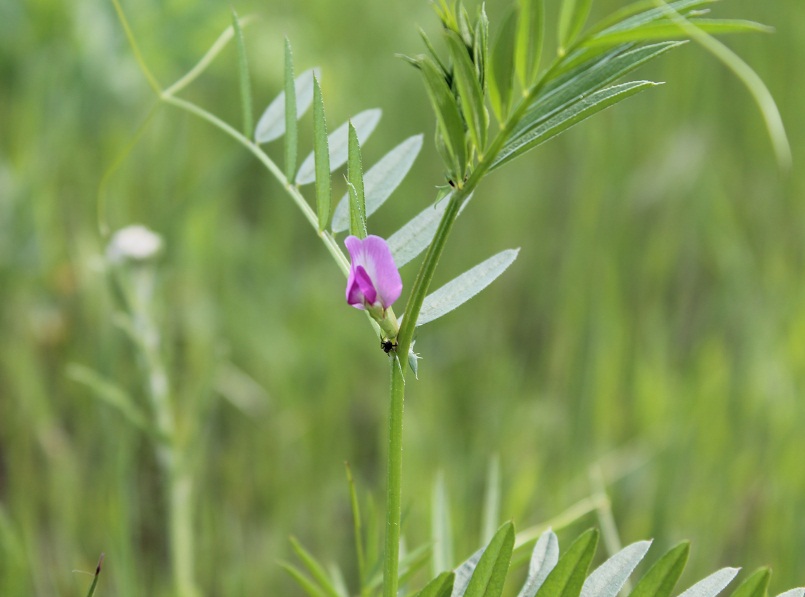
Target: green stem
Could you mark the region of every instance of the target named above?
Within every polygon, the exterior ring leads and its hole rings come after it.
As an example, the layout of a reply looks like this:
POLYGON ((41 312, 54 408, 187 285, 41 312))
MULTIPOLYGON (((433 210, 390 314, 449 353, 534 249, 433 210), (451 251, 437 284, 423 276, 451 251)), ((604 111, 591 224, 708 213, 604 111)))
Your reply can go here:
POLYGON ((389 439, 387 492, 387 509, 386 536, 384 562, 384 597, 396 597, 398 589, 398 573, 401 511, 402 444, 405 381, 403 375, 402 363, 397 356, 390 359, 391 376, 389 425, 388 429, 389 439))

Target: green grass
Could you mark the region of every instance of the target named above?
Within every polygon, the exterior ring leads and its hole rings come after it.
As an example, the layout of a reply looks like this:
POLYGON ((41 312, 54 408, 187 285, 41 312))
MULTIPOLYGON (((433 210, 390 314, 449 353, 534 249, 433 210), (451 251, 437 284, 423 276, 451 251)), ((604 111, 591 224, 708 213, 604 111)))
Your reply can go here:
MULTIPOLYGON (((549 519, 592 491, 587 468, 600 462, 612 493, 614 516, 624 543, 653 536, 665 548, 685 537, 693 541, 687 584, 722 565, 773 566, 772 590, 801 584, 805 427, 805 180, 801 174, 805 124, 801 107, 804 4, 797 0, 760 3, 734 0, 717 4, 719 15, 750 18, 775 26, 778 33, 726 39, 766 81, 779 104, 791 140, 795 163, 788 177, 778 175, 760 117, 739 82, 692 45, 645 68, 644 76, 669 83, 606 112, 489 177, 459 221, 435 285, 500 250, 520 245, 520 258, 502 279, 463 309, 421 329, 420 381, 407 388, 403 505, 410 544, 426 539, 431 483, 443 468, 453 507, 457 554, 468 554, 477 547, 483 482, 490 455, 501 455, 503 514, 520 528, 549 519)), ((355 576, 345 459, 350 461, 362 495, 383 496, 387 380, 384 357, 359 314, 343 302, 343 279, 281 189, 246 152, 203 122, 163 106, 104 190, 111 227, 141 222, 162 234, 168 246, 161 264, 161 317, 180 418, 204 413, 188 433, 199 438, 197 550, 199 584, 207 595, 294 595, 297 588, 275 561, 293 558, 289 534, 355 576)), ((96 596, 170 595, 159 470, 144 436, 65 374, 70 362, 91 366, 145 403, 133 349, 114 322, 115 304, 97 262, 104 246, 97 229, 96 197, 104 173, 130 141, 154 102, 108 2, 43 0, 0 6, 0 465, 0 595, 85 595, 93 572, 100 552, 107 553, 96 596)), ((256 116, 282 88, 283 34, 293 42, 296 71, 320 64, 329 128, 366 107, 384 108, 380 128, 361 150, 367 167, 407 136, 424 131, 432 140, 433 120, 418 74, 392 54, 421 52, 416 25, 434 31, 437 23, 426 2, 271 2, 237 2, 237 13, 263 16, 245 30, 256 116)), ((190 68, 232 18, 220 2, 123 3, 156 79, 166 86, 190 68)), ((431 140, 403 186, 370 223, 370 232, 386 235, 432 200, 442 175, 431 140)), ((206 75, 183 93, 236 125, 241 122, 236 48, 231 43, 206 75)), ((300 126, 300 156, 313 148, 310 114, 300 126)), ((493 26, 504 3, 489 3, 493 26)), ((598 0, 594 11, 620 5, 614 0, 598 0)), ((409 287, 416 265, 402 272, 409 287)))

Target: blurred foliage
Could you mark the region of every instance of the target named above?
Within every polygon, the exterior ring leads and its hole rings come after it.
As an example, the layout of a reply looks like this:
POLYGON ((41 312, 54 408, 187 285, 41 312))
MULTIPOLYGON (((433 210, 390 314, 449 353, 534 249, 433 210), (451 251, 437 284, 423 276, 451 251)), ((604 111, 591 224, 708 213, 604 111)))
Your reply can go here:
MULTIPOLYGON (((648 67, 646 77, 670 83, 603 114, 490 177, 458 224, 440 273, 444 281, 501 248, 521 245, 520 259, 504 277, 465 308, 422 330, 420 378, 408 391, 405 464, 406 532, 414 542, 425 540, 431 482, 441 468, 451 491, 459 555, 475 550, 484 474, 491 454, 501 455, 504 516, 523 526, 548 519, 591 491, 586 470, 600 462, 614 499, 614 515, 624 543, 652 536, 662 548, 689 537, 694 547, 683 584, 721 565, 774 565, 773 590, 800 583, 805 531, 802 509, 805 408, 805 202, 800 157, 805 141, 801 101, 805 3, 733 0, 715 5, 720 15, 751 18, 776 27, 778 33, 726 39, 768 82, 791 136, 795 166, 787 176, 778 174, 760 118, 740 83, 692 44, 648 67)), ((210 594, 295 594, 275 560, 288 557, 292 531, 314 552, 338 561, 354 576, 348 492, 341 463, 349 459, 362 490, 382 497, 386 358, 343 297, 343 281, 292 204, 249 155, 208 125, 162 106, 103 190, 112 229, 140 221, 163 235, 167 244, 159 289, 174 390, 187 432, 198 438, 199 509, 197 554, 201 586, 210 594)), ((98 554, 108 554, 98 595, 169 595, 163 513, 155 461, 141 434, 65 374, 70 362, 89 366, 136 394, 142 388, 132 348, 114 322, 115 306, 99 265, 104 243, 97 226, 97 195, 105 172, 126 149, 154 102, 109 3, 98 0, 27 0, 0 3, 0 366, 0 595, 82 594, 98 554)), ((437 20, 426 2, 236 1, 237 14, 260 16, 245 31, 256 111, 281 91, 283 35, 293 41, 298 71, 319 64, 329 123, 375 105, 385 111, 378 131, 362 151, 368 165, 405 137, 423 131, 432 139, 433 119, 417 74, 393 54, 422 52, 416 25, 435 32, 437 20)), ((220 1, 149 0, 123 3, 153 73, 166 86, 192 66, 232 18, 220 1)), ((431 141, 394 199, 370 221, 370 232, 386 235, 430 202, 444 179, 431 141)), ((237 126, 240 121, 236 53, 233 43, 185 94, 237 126)), ((494 28, 509 4, 495 0, 486 6, 494 28)), ((301 152, 311 150, 310 118, 300 126, 301 152)), ((600 15, 622 4, 616 0, 597 0, 592 10, 600 15)), ((409 285, 415 265, 402 272, 409 285)))

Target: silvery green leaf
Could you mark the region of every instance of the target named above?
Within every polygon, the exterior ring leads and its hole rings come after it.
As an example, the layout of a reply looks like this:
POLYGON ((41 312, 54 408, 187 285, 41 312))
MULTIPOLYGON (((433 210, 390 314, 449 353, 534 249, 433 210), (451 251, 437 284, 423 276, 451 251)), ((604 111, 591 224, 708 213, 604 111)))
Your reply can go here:
MULTIPOLYGON (((348 135, 350 122, 356 131, 359 144, 363 145, 378 123, 382 114, 381 109, 370 109, 359 113, 337 128, 328 138, 330 169, 334 171, 346 163, 348 156, 348 135)), ((315 179, 315 163, 313 151, 311 152, 302 164, 296 176, 296 184, 301 185, 312 183, 315 179)))
POLYGON ((534 548, 529 565, 527 577, 518 597, 534 597, 541 586, 549 574, 557 564, 559 557, 559 546, 557 536, 550 529, 541 535, 534 548))
POLYGON ((420 326, 430 322, 448 313, 476 295, 490 284, 506 270, 517 257, 519 249, 509 249, 497 254, 457 277, 426 297, 425 298, 416 325, 420 326))
POLYGON ((581 597, 615 597, 634 569, 645 555, 651 545, 651 541, 640 541, 626 547, 607 560, 592 573, 584 582, 581 592, 581 597))
MULTIPOLYGON (((408 138, 386 154, 364 174, 364 185, 366 217, 370 216, 388 199, 391 194, 399 185, 407 174, 422 147, 423 135, 419 134, 408 138)), ((335 234, 349 229, 349 196, 347 192, 341 199, 333 214, 332 229, 335 234)))
MULTIPOLYGON (((255 139, 258 144, 266 143, 281 137, 285 134, 285 92, 283 91, 276 97, 264 112, 258 122, 255 132, 255 139)), ((297 118, 302 116, 313 102, 313 75, 320 79, 320 69, 316 67, 305 71, 295 79, 295 91, 297 107, 297 118)))
POLYGON ((723 568, 700 581, 682 593, 679 597, 715 597, 730 583, 740 570, 739 568, 723 568))
POLYGON ((476 567, 484 552, 485 547, 482 547, 455 569, 455 578, 451 597, 462 597, 465 593, 476 567))
POLYGON ((537 127, 510 141, 503 147, 490 169, 494 169, 552 138, 578 123, 603 110, 631 96, 661 84, 648 81, 636 81, 612 86, 598 91, 566 108, 537 127))
POLYGON ((805 588, 796 588, 784 592, 776 596, 778 597, 805 597, 805 588))
MULTIPOLYGON (((396 266, 400 268, 416 257, 430 245, 438 228, 439 223, 445 211, 449 201, 448 196, 427 207, 386 240, 391 250, 396 266)), ((472 197, 471 193, 460 208, 459 215, 472 197)))

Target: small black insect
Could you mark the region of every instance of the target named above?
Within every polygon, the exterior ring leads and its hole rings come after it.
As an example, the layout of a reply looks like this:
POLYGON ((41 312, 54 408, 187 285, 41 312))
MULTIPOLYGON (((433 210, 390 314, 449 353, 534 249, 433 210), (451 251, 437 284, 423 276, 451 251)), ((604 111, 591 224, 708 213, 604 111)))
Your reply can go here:
POLYGON ((392 351, 396 351, 397 346, 397 342, 389 339, 381 339, 381 348, 387 355, 392 351))

